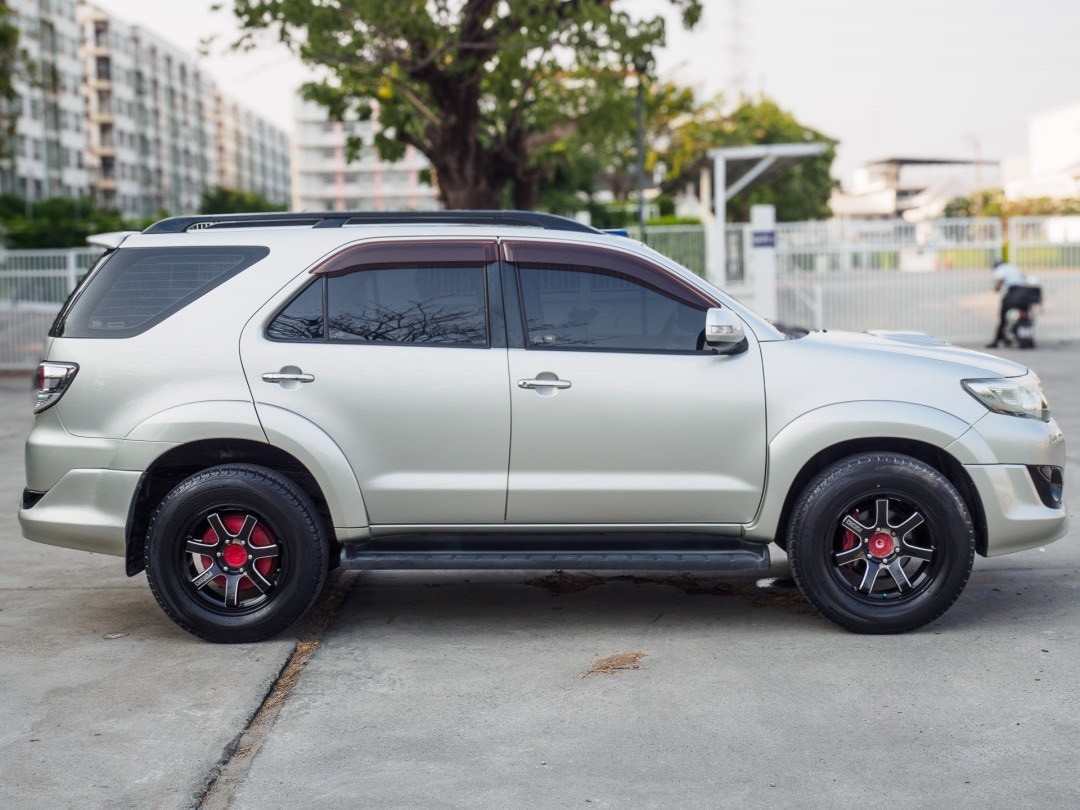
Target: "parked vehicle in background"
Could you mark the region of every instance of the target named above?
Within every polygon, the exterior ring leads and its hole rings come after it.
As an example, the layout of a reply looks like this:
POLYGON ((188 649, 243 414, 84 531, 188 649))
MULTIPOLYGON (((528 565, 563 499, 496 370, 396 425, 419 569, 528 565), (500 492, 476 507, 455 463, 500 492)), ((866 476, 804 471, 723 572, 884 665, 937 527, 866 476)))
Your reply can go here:
POLYGON ((1065 534, 1067 517, 1062 495, 1065 443, 1034 374, 1018 364, 909 333, 813 333, 794 340, 721 291, 639 243, 557 217, 521 212, 444 212, 429 214, 274 214, 203 216, 162 220, 141 233, 105 236, 110 250, 70 298, 54 324, 38 372, 35 425, 27 441, 27 484, 18 518, 29 539, 124 557, 131 576, 145 570, 158 603, 180 627, 211 641, 255 641, 288 628, 315 602, 329 568, 763 569, 769 566, 768 542, 786 547, 798 586, 819 612, 851 631, 881 633, 908 631, 940 617, 962 592, 976 554, 995 555, 1041 545, 1065 534))

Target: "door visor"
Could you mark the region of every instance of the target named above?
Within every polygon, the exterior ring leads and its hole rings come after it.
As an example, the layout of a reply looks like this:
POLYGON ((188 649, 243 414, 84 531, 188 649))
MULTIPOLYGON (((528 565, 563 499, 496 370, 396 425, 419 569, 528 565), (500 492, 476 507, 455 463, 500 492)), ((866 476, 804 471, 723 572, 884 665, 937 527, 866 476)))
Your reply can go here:
POLYGON ((497 261, 497 243, 487 240, 388 240, 380 242, 368 242, 350 247, 328 258, 310 271, 314 275, 339 275, 360 267, 370 267, 383 265, 467 263, 481 265, 497 261))
POLYGON ((621 274, 639 283, 657 290, 668 297, 680 300, 703 311, 721 305, 696 288, 665 269, 632 254, 617 250, 590 245, 517 240, 505 240, 500 243, 506 261, 521 265, 562 265, 593 268, 621 274))

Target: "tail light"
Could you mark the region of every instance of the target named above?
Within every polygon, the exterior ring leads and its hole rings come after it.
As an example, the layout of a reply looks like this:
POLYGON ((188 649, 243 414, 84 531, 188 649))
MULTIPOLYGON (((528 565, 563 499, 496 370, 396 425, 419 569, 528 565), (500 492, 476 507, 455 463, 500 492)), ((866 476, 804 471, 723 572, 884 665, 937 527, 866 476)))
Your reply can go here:
POLYGON ((61 398, 72 382, 78 370, 78 365, 71 363, 43 362, 38 365, 33 410, 35 414, 40 413, 55 404, 61 398))

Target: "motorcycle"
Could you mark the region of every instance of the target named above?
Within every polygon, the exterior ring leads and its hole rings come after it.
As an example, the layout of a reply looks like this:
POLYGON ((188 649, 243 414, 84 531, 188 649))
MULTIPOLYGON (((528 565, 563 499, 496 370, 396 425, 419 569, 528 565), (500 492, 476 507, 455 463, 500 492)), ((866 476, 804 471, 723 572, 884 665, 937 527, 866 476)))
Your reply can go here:
POLYGON ((1035 308, 1042 305, 1042 291, 1036 279, 1029 279, 1028 283, 1010 287, 1005 297, 1004 304, 1007 311, 1006 341, 1007 345, 1015 345, 1021 349, 1032 349, 1036 348, 1035 337, 1035 308))

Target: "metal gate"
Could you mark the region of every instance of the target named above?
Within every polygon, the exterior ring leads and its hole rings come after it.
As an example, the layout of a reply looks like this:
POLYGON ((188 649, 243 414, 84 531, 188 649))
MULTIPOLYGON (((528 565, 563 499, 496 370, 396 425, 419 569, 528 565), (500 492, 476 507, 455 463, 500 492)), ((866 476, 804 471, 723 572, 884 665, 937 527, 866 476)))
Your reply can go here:
POLYGON ((916 224, 898 220, 840 220, 778 224, 777 229, 777 265, 779 320, 784 324, 815 329, 831 328, 858 331, 881 329, 922 331, 950 340, 968 342, 992 335, 997 302, 991 287, 989 270, 1003 249, 1000 221, 993 218, 935 220, 916 224))

